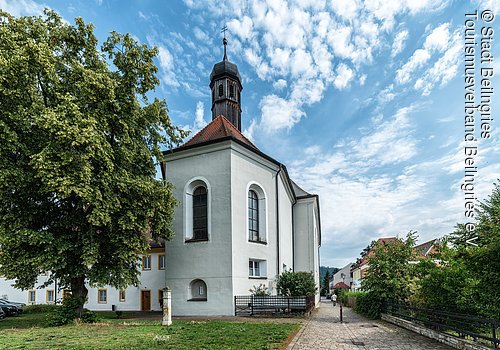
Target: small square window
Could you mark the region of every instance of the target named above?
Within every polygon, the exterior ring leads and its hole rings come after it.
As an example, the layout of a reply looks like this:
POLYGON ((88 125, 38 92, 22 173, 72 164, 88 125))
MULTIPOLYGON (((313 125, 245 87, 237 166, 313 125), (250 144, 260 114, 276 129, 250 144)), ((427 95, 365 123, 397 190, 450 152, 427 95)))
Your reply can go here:
POLYGON ((46 303, 50 304, 54 303, 54 290, 47 290, 46 293, 46 303))
POLYGON ((121 302, 125 302, 126 300, 126 294, 125 290, 120 290, 119 293, 119 301, 121 302))
POLYGON ((28 303, 33 304, 36 302, 36 291, 32 290, 29 290, 28 293, 28 303))
POLYGON ((165 268, 165 256, 164 254, 160 254, 158 257, 158 266, 159 270, 164 270, 165 268))
POLYGON ((107 303, 107 290, 105 289, 98 289, 98 303, 107 303))
POLYGON ((249 276, 252 277, 265 277, 265 261, 259 260, 249 260, 249 276))
POLYGON ((142 257, 142 270, 151 270, 151 257, 150 255, 146 255, 142 257))

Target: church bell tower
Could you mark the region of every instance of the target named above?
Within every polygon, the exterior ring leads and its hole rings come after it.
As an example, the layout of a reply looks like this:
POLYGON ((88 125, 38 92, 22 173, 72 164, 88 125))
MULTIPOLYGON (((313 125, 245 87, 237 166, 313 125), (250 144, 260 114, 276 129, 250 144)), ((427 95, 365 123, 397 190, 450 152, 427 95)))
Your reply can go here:
POLYGON ((211 109, 212 113, 212 120, 214 120, 217 116, 222 115, 227 119, 241 132, 241 93, 242 89, 241 78, 236 64, 229 62, 227 58, 227 52, 226 50, 228 41, 225 36, 225 28, 223 41, 224 49, 224 56, 222 61, 215 64, 210 75, 210 86, 212 97, 212 105, 211 109))

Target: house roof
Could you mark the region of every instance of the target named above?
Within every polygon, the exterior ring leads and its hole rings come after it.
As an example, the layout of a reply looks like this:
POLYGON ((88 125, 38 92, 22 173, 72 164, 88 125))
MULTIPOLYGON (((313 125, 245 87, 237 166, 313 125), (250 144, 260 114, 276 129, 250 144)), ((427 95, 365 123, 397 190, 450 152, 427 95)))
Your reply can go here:
POLYGON ((346 284, 343 282, 339 282, 337 283, 332 287, 335 289, 350 289, 350 287, 346 284))
POLYGON ((312 196, 313 195, 309 193, 304 190, 300 187, 292 180, 291 181, 292 186, 297 198, 306 197, 312 196))
POLYGON ((414 247, 415 252, 420 256, 423 257, 427 256, 431 252, 435 242, 436 242, 437 239, 433 239, 429 241, 428 241, 414 247))
POLYGON ((195 145, 226 138, 233 138, 257 150, 259 149, 247 138, 228 120, 222 115, 220 115, 216 118, 184 144, 177 149, 187 148, 195 145))
MULTIPOLYGON (((382 245, 384 245, 390 242, 396 241, 399 239, 396 237, 387 237, 385 238, 381 238, 377 239, 377 243, 379 243, 382 245)), ((373 249, 368 252, 368 253, 362 260, 358 267, 360 267, 368 263, 368 257, 374 254, 373 249)))

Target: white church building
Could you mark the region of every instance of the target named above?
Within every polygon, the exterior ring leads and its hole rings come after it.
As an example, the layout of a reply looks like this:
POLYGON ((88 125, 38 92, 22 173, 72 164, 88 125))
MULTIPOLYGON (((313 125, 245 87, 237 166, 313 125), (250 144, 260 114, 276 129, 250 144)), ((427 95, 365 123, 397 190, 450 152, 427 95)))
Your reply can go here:
MULTIPOLYGON (((234 315, 234 296, 249 295, 249 288, 264 284, 271 294, 276 294, 276 277, 285 270, 313 272, 318 288, 316 302, 319 302, 319 250, 321 243, 320 209, 318 196, 305 191, 291 180, 285 166, 260 150, 241 133, 241 78, 236 65, 228 61, 226 53, 226 39, 224 39, 224 59, 213 67, 210 77, 212 121, 182 146, 165 152, 161 168, 163 178, 173 185, 173 193, 179 204, 175 210, 173 225, 175 237, 166 243, 164 249, 153 248, 148 254, 150 261, 143 262, 139 286, 120 291, 110 288, 89 288, 89 301, 85 307, 96 310, 110 310, 113 304, 119 310, 159 310, 160 290, 167 285, 172 289, 172 312, 174 316, 189 315, 234 315)), ((7 295, 10 300, 30 302, 30 291, 13 292, 7 281, 0 279, 0 297, 7 295)), ((50 287, 36 290, 35 303, 47 303, 47 292, 50 287)))

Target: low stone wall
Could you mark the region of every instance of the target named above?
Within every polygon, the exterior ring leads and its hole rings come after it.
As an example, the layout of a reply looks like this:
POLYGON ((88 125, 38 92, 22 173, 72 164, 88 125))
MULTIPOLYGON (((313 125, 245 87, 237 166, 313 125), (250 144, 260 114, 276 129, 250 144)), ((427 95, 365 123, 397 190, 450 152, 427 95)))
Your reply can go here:
POLYGON ((382 314, 381 318, 383 320, 412 331, 427 337, 433 339, 457 349, 472 350, 489 350, 489 348, 485 346, 469 340, 463 339, 450 335, 432 330, 416 324, 404 319, 385 314, 382 314))

